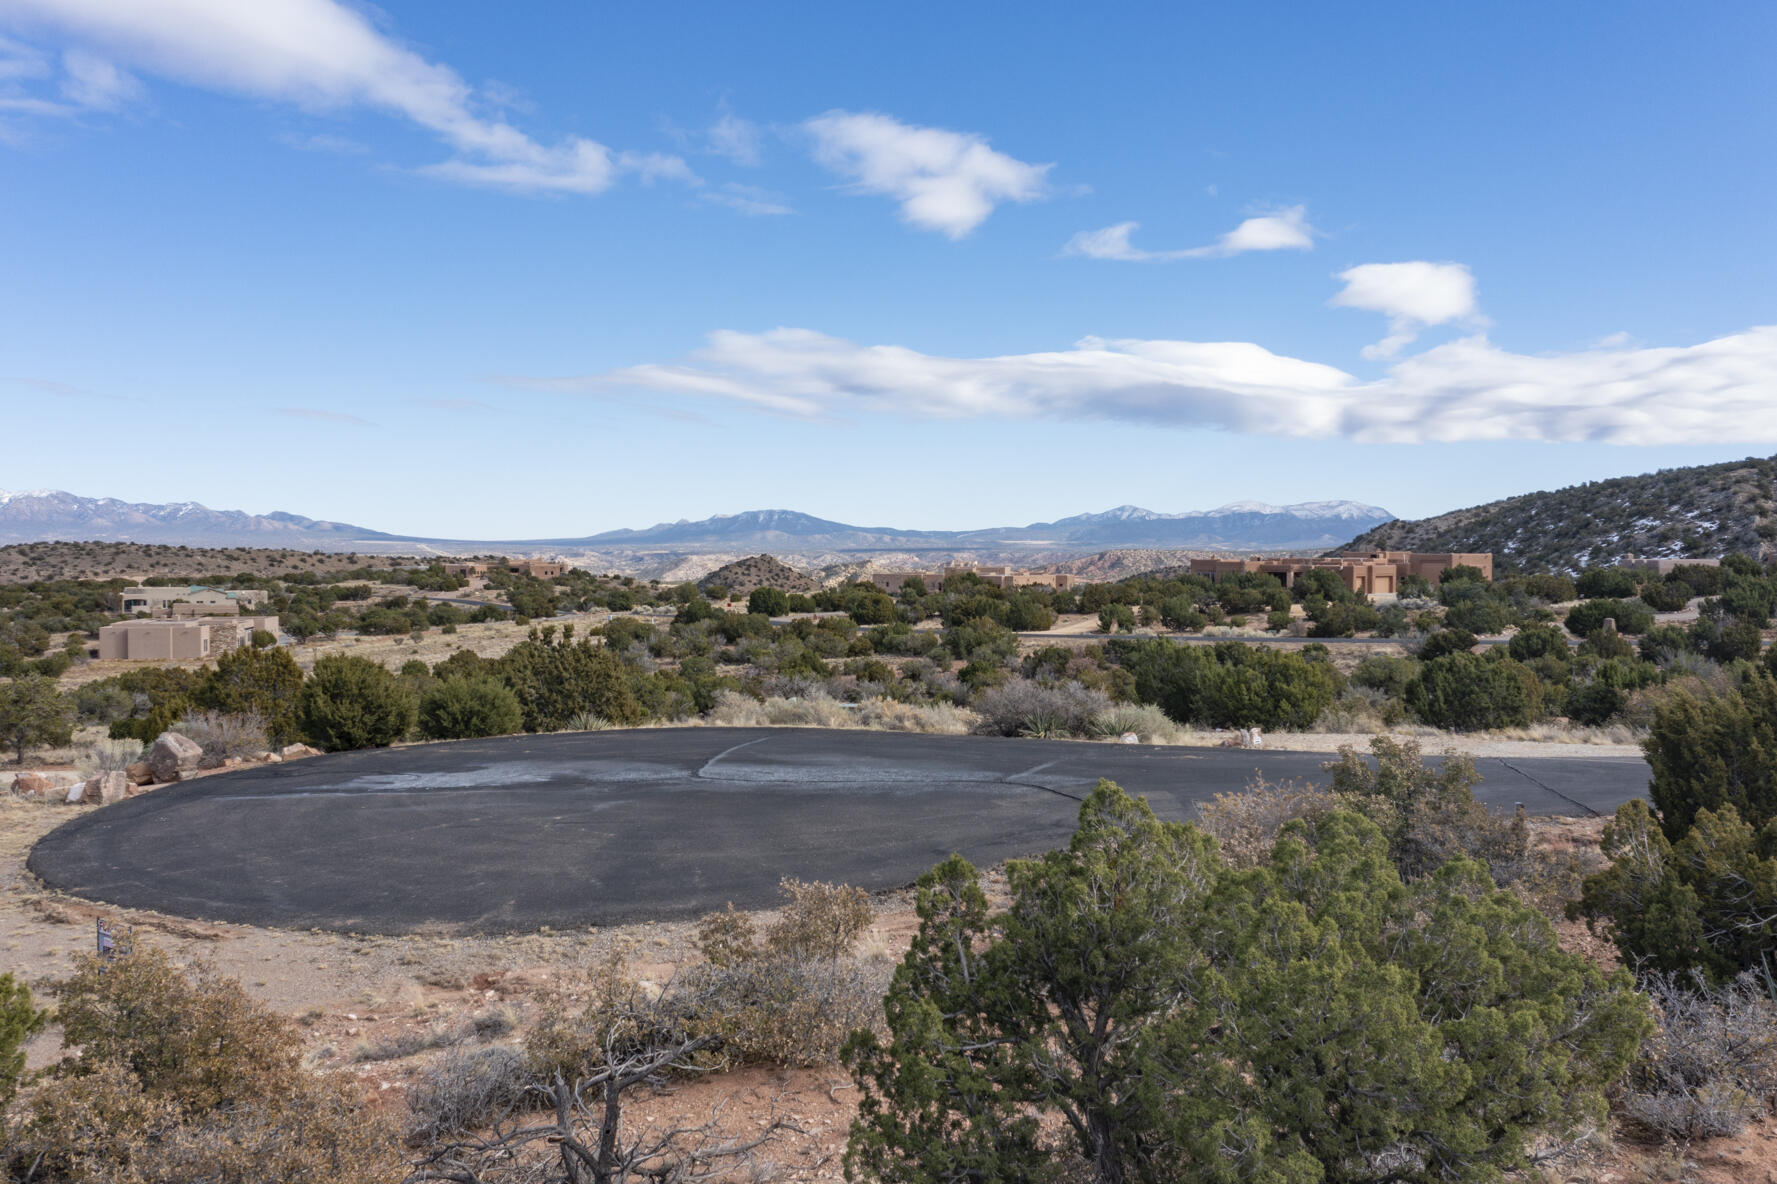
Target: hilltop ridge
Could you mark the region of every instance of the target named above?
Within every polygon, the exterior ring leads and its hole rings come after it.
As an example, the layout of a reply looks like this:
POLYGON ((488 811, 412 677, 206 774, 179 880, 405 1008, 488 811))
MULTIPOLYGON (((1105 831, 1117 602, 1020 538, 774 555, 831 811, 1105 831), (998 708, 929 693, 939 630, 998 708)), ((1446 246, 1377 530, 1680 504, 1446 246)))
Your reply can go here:
POLYGON ((1520 495, 1419 520, 1396 520, 1370 528, 1336 550, 1492 551, 1499 571, 1546 570, 1570 574, 1585 566, 1611 564, 1630 558, 1716 557, 1740 552, 1765 559, 1777 551, 1777 458, 1754 458, 1717 464, 1670 469, 1520 495))

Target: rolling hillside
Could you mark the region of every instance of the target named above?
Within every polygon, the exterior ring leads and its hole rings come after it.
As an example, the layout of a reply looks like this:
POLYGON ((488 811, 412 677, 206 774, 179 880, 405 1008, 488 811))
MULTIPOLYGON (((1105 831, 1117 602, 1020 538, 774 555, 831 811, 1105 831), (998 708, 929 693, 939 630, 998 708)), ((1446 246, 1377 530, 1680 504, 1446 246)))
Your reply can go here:
POLYGON ((1420 520, 1397 520, 1369 529, 1338 550, 1379 548, 1430 551, 1492 551, 1500 570, 1572 572, 1583 566, 1613 563, 1628 557, 1715 557, 1738 552, 1768 558, 1777 551, 1777 462, 1776 457, 1668 470, 1523 495, 1420 520))

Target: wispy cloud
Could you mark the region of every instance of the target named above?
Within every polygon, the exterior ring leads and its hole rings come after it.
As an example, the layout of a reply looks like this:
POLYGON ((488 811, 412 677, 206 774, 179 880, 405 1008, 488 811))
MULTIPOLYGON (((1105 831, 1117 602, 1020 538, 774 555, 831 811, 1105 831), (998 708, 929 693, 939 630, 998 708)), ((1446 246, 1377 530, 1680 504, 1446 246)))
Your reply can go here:
POLYGON ((1390 335, 1362 351, 1366 359, 1394 357, 1404 346, 1413 342, 1424 327, 1459 322, 1474 325, 1486 324, 1477 307, 1474 278, 1465 264, 1414 261, 1398 263, 1375 263, 1359 265, 1338 274, 1346 286, 1328 302, 1335 306, 1356 308, 1383 313, 1390 318, 1390 335))
POLYGON ((1186 259, 1224 257, 1251 251, 1294 250, 1313 250, 1315 229, 1307 223, 1305 206, 1299 205, 1247 218, 1234 229, 1219 236, 1215 243, 1192 248, 1155 251, 1136 248, 1130 240, 1140 223, 1129 221, 1098 230, 1079 232, 1063 248, 1064 254, 1119 261, 1170 261, 1186 259))
POLYGON ((360 426, 376 426, 373 422, 354 415, 321 409, 307 408, 280 407, 275 409, 276 413, 289 417, 360 426))
POLYGON ((1264 436, 1345 438, 1376 443, 1503 440, 1586 441, 1629 445, 1734 443, 1777 440, 1777 326, 1765 326, 1685 347, 1606 348, 1551 355, 1514 354, 1474 335, 1395 362, 1381 378, 1366 382, 1334 366, 1281 355, 1252 343, 1083 339, 1067 350, 1007 356, 945 358, 894 345, 861 345, 805 329, 713 333, 705 348, 683 363, 641 365, 579 378, 508 380, 535 388, 596 394, 642 389, 736 401, 776 413, 809 417, 871 412, 935 418, 1108 419, 1187 428, 1218 428, 1264 436))
POLYGON ((850 181, 857 191, 888 196, 900 202, 901 218, 912 225, 960 239, 978 227, 1001 201, 1029 202, 1047 196, 1049 164, 1029 164, 992 149, 982 135, 905 124, 887 115, 834 110, 805 122, 802 127, 812 137, 816 162, 850 181))
POLYGON ((351 138, 324 133, 308 134, 291 133, 280 137, 281 141, 291 147, 306 151, 326 152, 341 155, 364 155, 370 152, 369 147, 351 138))
POLYGON ((60 380, 21 376, 0 376, 0 382, 20 385, 57 398, 88 398, 112 401, 124 401, 122 396, 98 392, 86 387, 60 380))
POLYGON ((529 193, 597 194, 628 171, 649 179, 692 175, 682 160, 646 153, 618 153, 591 139, 572 135, 545 145, 503 120, 478 113, 475 92, 449 66, 429 60, 379 32, 360 12, 334 0, 130 0, 7 0, 0 17, 18 26, 54 28, 82 42, 83 73, 69 69, 69 82, 87 96, 120 98, 129 91, 128 74, 107 74, 111 60, 126 61, 136 69, 207 88, 293 103, 310 110, 337 110, 361 106, 389 112, 431 132, 453 150, 455 157, 419 170, 444 180, 529 193), (108 57, 93 56, 87 45, 104 49, 108 57))
POLYGON ((52 72, 48 56, 39 49, 4 37, 0 37, 0 83, 47 78, 52 72))
POLYGON ((108 60, 83 51, 71 50, 63 54, 64 78, 61 85, 62 93, 71 101, 83 107, 106 111, 115 110, 142 97, 141 82, 108 60))
POLYGON ((0 114, 8 114, 64 118, 79 114, 80 110, 77 106, 28 96, 18 96, 0 95, 0 114))
POLYGON ((706 130, 705 137, 709 151, 743 167, 758 167, 762 162, 762 136, 759 126, 753 122, 737 116, 724 100, 719 107, 717 120, 706 130))
POLYGON ((483 401, 465 398, 432 398, 419 401, 419 405, 435 409, 459 411, 467 411, 498 410, 494 406, 483 401))
POLYGON ((699 199, 708 203, 724 206, 750 216, 777 216, 793 214, 797 212, 785 203, 780 195, 761 188, 731 182, 713 189, 699 190, 699 199))

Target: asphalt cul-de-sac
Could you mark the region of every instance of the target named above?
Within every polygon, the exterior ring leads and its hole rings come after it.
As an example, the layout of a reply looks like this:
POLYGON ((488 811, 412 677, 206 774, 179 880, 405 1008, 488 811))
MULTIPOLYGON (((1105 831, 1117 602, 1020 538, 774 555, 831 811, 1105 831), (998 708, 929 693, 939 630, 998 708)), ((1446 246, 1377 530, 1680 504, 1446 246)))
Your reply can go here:
MULTIPOLYGON (((773 904, 782 876, 852 884, 875 890, 905 885, 953 851, 983 865, 1065 844, 1081 800, 1102 777, 1144 796, 1163 818, 1188 819, 1198 801, 1245 786, 1257 773, 1273 780, 1317 778, 1326 757, 1319 754, 799 729, 692 728, 548 734, 345 753, 223 774, 160 789, 79 817, 43 838, 30 857, 29 868, 51 887, 97 901, 219 921, 374 933, 515 931, 689 918, 731 902, 745 909, 773 904)), ((1647 791, 1648 769, 1638 758, 1479 759, 1481 799, 1497 809, 1572 815, 1607 811, 1647 791)))

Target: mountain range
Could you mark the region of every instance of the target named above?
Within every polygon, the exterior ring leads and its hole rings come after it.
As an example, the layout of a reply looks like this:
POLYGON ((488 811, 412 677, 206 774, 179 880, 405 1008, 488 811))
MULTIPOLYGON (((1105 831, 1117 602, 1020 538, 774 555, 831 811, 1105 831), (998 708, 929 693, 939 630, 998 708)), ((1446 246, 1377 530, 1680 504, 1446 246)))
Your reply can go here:
POLYGON ((1286 506, 1241 501, 1207 511, 1160 513, 1133 506, 1026 525, 954 531, 855 526, 788 510, 761 510, 569 538, 514 540, 441 539, 395 534, 283 512, 260 515, 210 509, 197 503, 146 504, 45 490, 0 494, 0 544, 46 541, 123 541, 210 547, 246 546, 303 548, 331 551, 477 553, 503 549, 515 552, 757 550, 856 552, 911 550, 1078 553, 1125 547, 1186 548, 1209 550, 1319 550, 1393 518, 1385 509, 1347 501, 1325 501, 1286 506))

